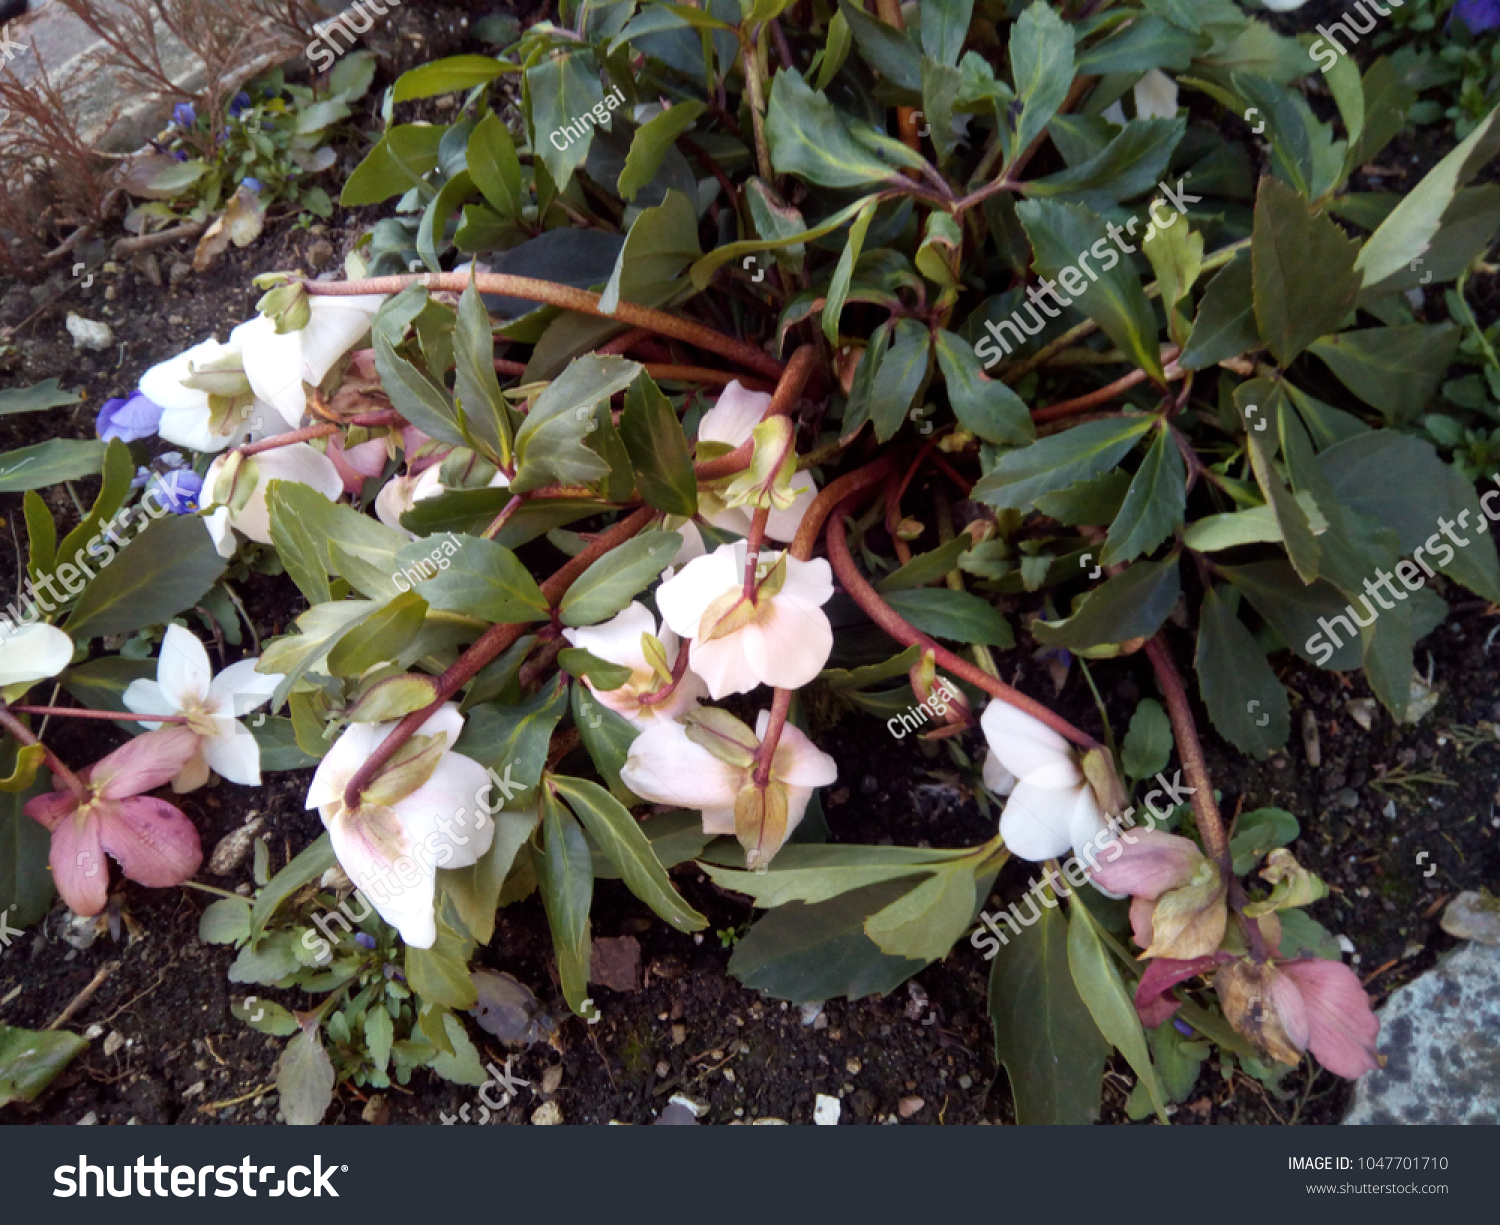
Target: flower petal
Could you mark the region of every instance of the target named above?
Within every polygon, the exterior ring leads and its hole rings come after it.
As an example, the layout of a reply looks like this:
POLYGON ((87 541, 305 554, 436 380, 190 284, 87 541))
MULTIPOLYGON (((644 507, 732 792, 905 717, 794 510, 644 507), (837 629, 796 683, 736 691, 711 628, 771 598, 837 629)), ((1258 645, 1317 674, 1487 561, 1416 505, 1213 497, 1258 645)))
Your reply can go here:
MULTIPOLYGON (((783 728, 773 760, 772 776, 793 789, 808 789, 831 785, 837 781, 838 771, 835 759, 821 750, 795 725, 789 722, 783 728)), ((755 728, 757 737, 763 738, 769 725, 769 711, 761 711, 755 728)))
POLYGON ((13 684, 50 678, 66 668, 74 654, 74 644, 66 633, 49 625, 38 623, 22 627, 0 641, 0 688, 13 684))
POLYGON ((633 602, 609 621, 590 627, 563 630, 564 637, 574 646, 588 651, 600 659, 636 670, 649 668, 641 644, 642 634, 657 635, 657 621, 645 606, 637 601, 633 602))
POLYGON ((691 639, 697 636, 703 615, 713 601, 743 582, 742 549, 738 554, 735 545, 722 545, 712 553, 688 562, 679 573, 659 586, 656 593, 657 605, 667 626, 684 638, 691 639))
POLYGON ((798 689, 810 683, 824 667, 832 651, 833 637, 830 622, 821 610, 784 597, 783 592, 770 600, 768 614, 722 641, 729 642, 739 641, 751 670, 762 682, 777 688, 798 689))
POLYGON ((1156 900, 1162 893, 1186 883, 1204 857, 1196 845, 1187 838, 1155 830, 1134 829, 1120 832, 1118 843, 1111 839, 1093 876, 1096 883, 1112 892, 1156 900))
POLYGON ((170 781, 198 751, 199 736, 184 725, 176 724, 144 733, 108 755, 85 771, 84 778, 105 800, 120 800, 152 790, 170 781))
POLYGON ((257 786, 261 785, 259 744, 251 732, 233 720, 216 720, 216 723, 228 723, 234 731, 203 739, 202 750, 206 762, 213 771, 228 781, 244 786, 257 786))
POLYGON ((705 683, 711 697, 716 700, 729 695, 748 692, 761 684, 761 676, 748 659, 743 638, 744 630, 713 641, 693 641, 690 647, 690 667, 705 683))
POLYGON ((445 753, 428 781, 393 806, 417 849, 416 853, 425 856, 438 867, 459 868, 472 865, 491 847, 496 823, 482 810, 480 797, 491 788, 487 770, 477 762, 460 753, 445 753))
POLYGON ((733 809, 743 773, 718 760, 706 749, 690 740, 682 726, 674 722, 658 721, 647 728, 632 743, 620 779, 636 795, 653 802, 697 809, 728 809, 730 813, 730 832, 734 828, 733 809))
POLYGON ((194 634, 179 625, 169 625, 164 636, 157 668, 157 680, 163 694, 178 713, 200 706, 207 697, 213 677, 212 669, 206 650, 194 634))
POLYGON ((178 809, 166 801, 138 795, 118 800, 105 808, 100 817, 100 843, 120 864, 127 877, 149 887, 163 888, 177 885, 193 876, 202 862, 202 852, 198 833, 189 819, 178 809))
POLYGON ((1023 780, 1017 785, 1008 799, 1000 821, 999 830, 1006 847, 1016 856, 1035 862, 1062 855, 1072 847, 1072 818, 1078 799, 1077 792, 1050 788, 1042 788, 1023 780))
POLYGON ((1322 1065, 1336 1075, 1353 1079, 1381 1066, 1377 1050, 1379 1020, 1372 1011, 1369 999, 1357 977, 1349 967, 1337 961, 1313 958, 1282 963, 1279 968, 1298 988, 1306 1007, 1308 1026, 1307 1048, 1322 1065))
POLYGON ((277 479, 307 485, 332 501, 336 500, 343 494, 343 483, 331 461, 322 453, 307 443, 298 443, 262 453, 253 458, 256 476, 254 488, 243 508, 230 516, 234 527, 252 540, 264 544, 271 543, 269 512, 266 496, 269 483, 277 479))
POLYGON ((754 429, 761 421, 772 400, 771 395, 746 389, 735 379, 725 386, 713 408, 703 415, 698 428, 698 440, 724 443, 736 448, 751 438, 754 429))
POLYGON ((386 922, 397 928, 403 940, 414 948, 431 948, 436 936, 434 908, 435 870, 430 859, 425 861, 414 855, 412 842, 395 811, 369 805, 353 816, 344 812, 324 819, 335 855, 348 876, 386 922))
POLYGON ((1006 769, 992 750, 987 750, 982 769, 982 782, 995 796, 1004 797, 1009 795, 1018 781, 1010 771, 1006 769))
POLYGON ((1064 737, 1034 717, 1005 701, 997 699, 990 702, 981 716, 981 727, 990 748, 1005 768, 1019 778, 1037 787, 1071 789, 1082 781, 1082 775, 1072 757, 1069 744, 1064 737))
POLYGON ((236 662, 217 675, 209 685, 208 697, 220 712, 242 718, 268 701, 284 677, 274 672, 269 674, 257 671, 258 658, 250 658, 236 662))
POLYGON ((109 870, 100 841, 100 822, 97 814, 92 814, 81 822, 71 817, 58 825, 53 831, 49 854, 49 863, 57 890, 72 911, 83 916, 96 915, 103 909, 108 897, 109 870))

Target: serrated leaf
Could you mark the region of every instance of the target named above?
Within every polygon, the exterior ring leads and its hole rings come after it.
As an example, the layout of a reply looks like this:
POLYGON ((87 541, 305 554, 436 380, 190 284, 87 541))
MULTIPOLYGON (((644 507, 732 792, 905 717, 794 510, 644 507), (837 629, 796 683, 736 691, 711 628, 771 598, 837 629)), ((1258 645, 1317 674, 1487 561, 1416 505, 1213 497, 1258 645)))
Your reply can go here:
POLYGON ((1127 417, 1085 423, 1004 455, 973 489, 973 498, 998 509, 1026 509, 1040 496, 1112 469, 1155 422, 1152 417, 1127 417))
POLYGON ((275 1079, 282 1119, 289 1125, 318 1125, 332 1101, 336 1078, 331 1061, 323 1044, 318 1024, 314 1021, 291 1039, 277 1061, 275 1079))
POLYGON ((1326 215, 1314 215, 1311 204, 1279 180, 1267 178, 1261 181, 1256 203, 1252 253, 1255 311, 1259 330, 1280 365, 1285 367, 1315 340, 1337 330, 1353 308, 1362 282, 1354 266, 1359 247, 1326 215))
POLYGON ((1111 565, 1127 562, 1152 551, 1182 526, 1186 504, 1186 472, 1181 453, 1169 430, 1161 429, 1132 481, 1120 513, 1111 525, 1102 555, 1102 564, 1111 565))
POLYGON ((1087 594, 1077 603, 1071 616, 1057 622, 1035 621, 1030 629, 1038 641, 1048 646, 1061 646, 1077 650, 1149 637, 1157 631, 1173 609, 1180 591, 1179 559, 1173 554, 1159 561, 1137 562, 1120 574, 1109 578, 1087 594))
POLYGON ((519 624, 549 619, 549 604, 534 579, 514 553, 491 540, 473 536, 456 537, 457 548, 449 554, 445 543, 442 562, 421 563, 435 552, 433 538, 418 539, 403 548, 396 556, 397 569, 408 574, 413 587, 432 607, 456 611, 493 623, 519 624), (436 568, 438 573, 426 578, 415 578, 436 568))

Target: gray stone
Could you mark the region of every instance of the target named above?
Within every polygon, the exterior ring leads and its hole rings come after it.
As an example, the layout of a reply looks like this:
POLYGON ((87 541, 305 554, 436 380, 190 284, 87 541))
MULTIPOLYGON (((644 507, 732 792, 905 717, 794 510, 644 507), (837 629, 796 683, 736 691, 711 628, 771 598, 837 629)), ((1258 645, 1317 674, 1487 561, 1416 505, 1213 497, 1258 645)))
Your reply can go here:
POLYGON ((1363 1077, 1356 1086, 1354 1105, 1344 1122, 1350 1124, 1500 1124, 1500 1049, 1494 1037, 1500 1030, 1500 947, 1470 944, 1449 955, 1421 977, 1397 991, 1380 1011, 1379 1051, 1387 1060, 1384 1068, 1363 1077))

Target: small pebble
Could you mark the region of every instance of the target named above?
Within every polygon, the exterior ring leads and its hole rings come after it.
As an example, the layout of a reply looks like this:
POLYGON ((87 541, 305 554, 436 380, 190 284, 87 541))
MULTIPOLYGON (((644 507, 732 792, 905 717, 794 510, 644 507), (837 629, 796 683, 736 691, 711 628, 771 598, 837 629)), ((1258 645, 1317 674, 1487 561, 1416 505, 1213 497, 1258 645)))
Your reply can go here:
POLYGON ((1353 809, 1359 807, 1360 801, 1358 793, 1349 787, 1343 787, 1335 794, 1334 799, 1337 804, 1346 809, 1353 809))
POLYGON ((846 1061, 846 1071, 851 1075, 858 1075, 862 1069, 862 1062, 859 1058, 851 1056, 846 1061))
POLYGON ((561 1065, 551 1065, 544 1071, 541 1084, 541 1091, 543 1095, 548 1096, 555 1094, 560 1086, 563 1076, 563 1069, 561 1065))
POLYGON ((798 1006, 802 1026, 814 1025, 823 1012, 823 1005, 819 1003, 805 1003, 798 1006))
POLYGON ((841 1112, 841 1104, 838 1098, 822 1094, 816 1094, 813 1120, 815 1125, 832 1126, 838 1123, 841 1112))
POLYGON ((105 1039, 103 1046, 103 1052, 106 1057, 113 1057, 126 1043, 125 1037, 117 1031, 111 1031, 105 1039))
POLYGON ((664 1079, 671 1074, 671 1065, 666 1061, 659 1061, 655 1068, 655 1072, 658 1079, 664 1079))
POLYGON ((960 1088, 964 1090, 970 1089, 973 1084, 973 1078, 966 1074, 959 1077, 958 1083, 960 1088))
POLYGON ((530 1120, 532 1125, 543 1126, 561 1125, 564 1121, 562 1109, 556 1102, 548 1101, 539 1106, 532 1114, 530 1120))
POLYGON ((924 1108, 925 1103, 922 1098, 915 1096, 902 1098, 898 1104, 898 1112, 901 1118, 906 1119, 912 1117, 924 1108))
POLYGON ((113 332, 107 324, 85 318, 70 311, 65 320, 65 326, 73 341, 74 348, 102 351, 111 347, 113 343, 113 332))
POLYGON ((684 1025, 678 1024, 674 1024, 671 1028, 671 1041, 673 1046, 680 1046, 684 1044, 686 1040, 686 1029, 684 1025))

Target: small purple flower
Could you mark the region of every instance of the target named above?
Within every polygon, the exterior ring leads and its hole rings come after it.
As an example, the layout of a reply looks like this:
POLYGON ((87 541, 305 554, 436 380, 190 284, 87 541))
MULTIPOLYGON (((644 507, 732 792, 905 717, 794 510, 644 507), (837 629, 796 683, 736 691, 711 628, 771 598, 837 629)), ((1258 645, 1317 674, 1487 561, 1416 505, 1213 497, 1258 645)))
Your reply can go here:
POLYGON ((373 950, 376 946, 376 942, 374 938, 368 934, 363 932, 357 932, 354 938, 356 942, 366 949, 373 950))
POLYGON ((1190 1024, 1179 1018, 1174 1018, 1173 1024, 1179 1033, 1190 1038, 1194 1036, 1194 1031, 1190 1024))
POLYGON ((127 398, 112 398, 105 402, 96 419, 96 431, 102 440, 118 439, 127 443, 138 441, 154 435, 157 431, 163 410, 138 391, 127 398))
POLYGON ((1453 9, 1450 18, 1457 17, 1471 33, 1476 34, 1484 32, 1500 27, 1500 0, 1458 0, 1453 9))
POLYGON ((173 111, 173 123, 180 128, 186 129, 193 126, 196 122, 196 112, 192 103, 188 102, 175 104, 173 111))
POLYGON ((241 180, 241 185, 252 192, 258 194, 263 190, 263 186, 259 180, 253 177, 247 177, 241 180))
POLYGON ((176 515, 195 513, 198 509, 198 500, 203 484, 203 479, 190 469, 182 468, 159 474, 152 479, 158 502, 176 515))
POLYGON ((228 113, 230 117, 238 118, 242 112, 252 105, 252 101, 248 93, 241 91, 231 101, 228 108, 228 113))
POLYGON ((186 152, 182 150, 172 150, 170 154, 173 159, 179 162, 185 162, 188 160, 186 152))

